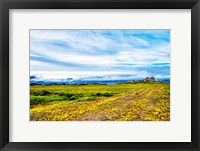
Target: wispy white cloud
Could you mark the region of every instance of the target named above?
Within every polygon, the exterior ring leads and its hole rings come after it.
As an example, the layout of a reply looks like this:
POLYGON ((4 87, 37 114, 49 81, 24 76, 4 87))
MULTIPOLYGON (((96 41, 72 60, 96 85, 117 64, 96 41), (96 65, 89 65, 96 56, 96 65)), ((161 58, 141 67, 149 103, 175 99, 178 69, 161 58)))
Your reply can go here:
POLYGON ((65 72, 65 75, 77 77, 83 74, 84 76, 88 75, 95 76, 105 72, 108 75, 112 75, 115 77, 113 73, 118 74, 131 74, 138 77, 151 75, 154 76, 169 76, 170 52, 170 31, 166 30, 31 30, 30 35, 30 55, 31 61, 30 65, 31 73, 38 73, 50 71, 53 76, 55 71, 58 73, 65 72), (74 76, 74 72, 78 72, 74 76), (146 70, 149 68, 153 70, 146 70))

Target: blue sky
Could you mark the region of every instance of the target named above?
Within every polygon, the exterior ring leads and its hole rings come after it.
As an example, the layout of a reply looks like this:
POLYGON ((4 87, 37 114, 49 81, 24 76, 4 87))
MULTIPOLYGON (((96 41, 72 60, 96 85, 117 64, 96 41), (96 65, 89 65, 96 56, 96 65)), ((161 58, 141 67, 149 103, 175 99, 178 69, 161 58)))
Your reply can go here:
POLYGON ((131 79, 144 78, 148 76, 153 76, 157 78, 170 78, 170 30, 30 30, 30 74, 39 76, 45 79, 63 79, 67 78, 82 79, 100 80, 121 79, 131 79))

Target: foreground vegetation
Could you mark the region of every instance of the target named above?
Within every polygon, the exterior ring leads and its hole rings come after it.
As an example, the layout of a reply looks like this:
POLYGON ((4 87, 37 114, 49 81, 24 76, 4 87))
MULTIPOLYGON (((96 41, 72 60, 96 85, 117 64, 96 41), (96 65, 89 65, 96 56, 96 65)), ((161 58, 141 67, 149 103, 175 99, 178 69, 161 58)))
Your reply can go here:
POLYGON ((169 83, 164 83, 154 82, 152 83, 126 84, 104 85, 93 84, 89 85, 52 85, 44 86, 40 85, 30 86, 30 120, 33 121, 100 121, 170 121, 170 88, 169 83))

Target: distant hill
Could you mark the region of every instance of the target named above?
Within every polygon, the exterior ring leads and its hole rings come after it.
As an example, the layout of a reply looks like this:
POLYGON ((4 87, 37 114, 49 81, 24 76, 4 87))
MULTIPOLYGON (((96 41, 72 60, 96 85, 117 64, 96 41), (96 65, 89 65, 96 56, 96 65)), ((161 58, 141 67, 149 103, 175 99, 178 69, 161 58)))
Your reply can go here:
POLYGON ((157 79, 157 81, 166 82, 170 82, 170 79, 166 79, 168 78, 164 79, 157 79))
MULTIPOLYGON (((61 79, 45 80, 38 79, 36 78, 30 77, 30 85, 47 85, 60 84, 75 85, 92 84, 112 84, 125 83, 129 83, 130 81, 130 84, 132 80, 80 80, 82 79, 76 80, 71 79, 73 78, 61 79)), ((156 81, 166 82, 170 82, 170 79, 156 79, 156 81)))

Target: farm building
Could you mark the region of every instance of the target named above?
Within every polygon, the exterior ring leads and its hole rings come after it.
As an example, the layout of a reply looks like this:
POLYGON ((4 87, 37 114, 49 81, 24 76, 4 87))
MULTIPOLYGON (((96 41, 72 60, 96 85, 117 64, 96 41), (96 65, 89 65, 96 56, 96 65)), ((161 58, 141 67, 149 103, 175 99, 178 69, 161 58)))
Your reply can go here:
POLYGON ((153 77, 146 77, 144 80, 144 82, 155 82, 155 78, 153 77))
POLYGON ((131 81, 132 84, 136 84, 136 81, 134 80, 131 81))

